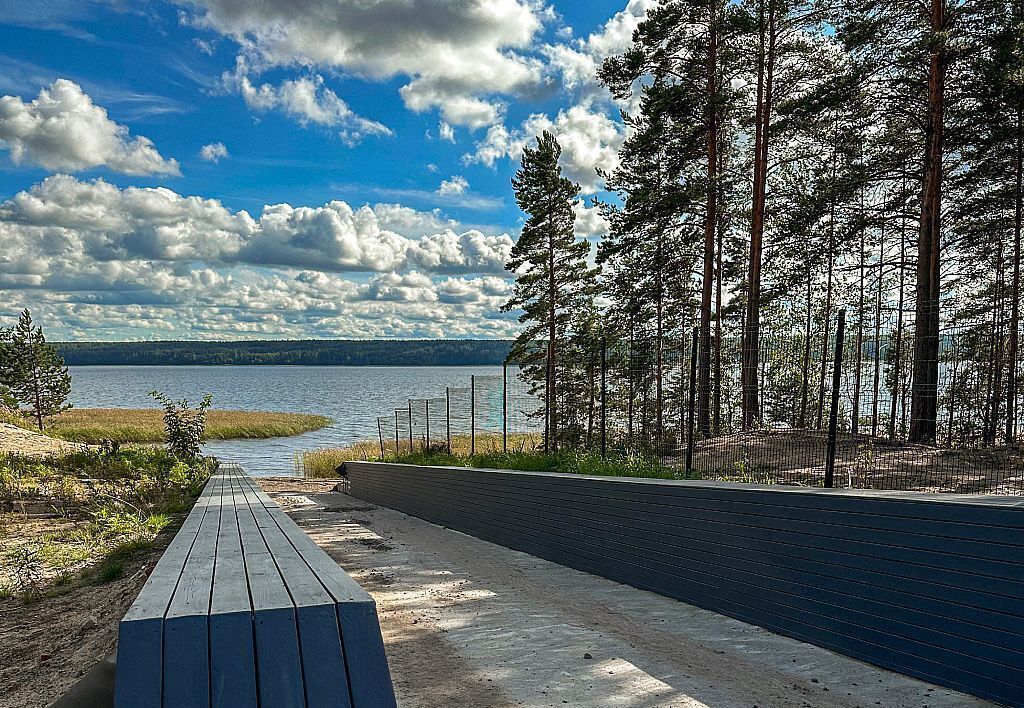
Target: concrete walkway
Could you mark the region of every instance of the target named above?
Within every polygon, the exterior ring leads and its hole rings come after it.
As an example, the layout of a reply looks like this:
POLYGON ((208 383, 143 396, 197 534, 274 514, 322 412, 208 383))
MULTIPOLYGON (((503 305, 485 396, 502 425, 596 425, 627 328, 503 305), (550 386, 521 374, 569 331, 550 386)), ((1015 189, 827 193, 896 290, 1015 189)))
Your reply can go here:
POLYGON ((272 497, 375 598, 400 706, 463 706, 503 708, 509 706, 655 706, 729 708, 819 706, 967 707, 993 705, 985 701, 917 681, 676 601, 567 568, 333 492, 327 482, 275 479, 260 480, 272 497))

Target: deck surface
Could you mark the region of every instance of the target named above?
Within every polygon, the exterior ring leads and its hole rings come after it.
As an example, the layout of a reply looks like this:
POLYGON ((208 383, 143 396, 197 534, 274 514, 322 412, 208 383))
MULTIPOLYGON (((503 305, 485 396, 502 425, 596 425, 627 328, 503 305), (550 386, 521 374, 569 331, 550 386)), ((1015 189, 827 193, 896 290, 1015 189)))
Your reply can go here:
POLYGON ((118 708, 366 708, 395 705, 373 599, 321 551, 238 466, 227 465, 208 482, 196 504, 120 625, 116 700, 118 708))

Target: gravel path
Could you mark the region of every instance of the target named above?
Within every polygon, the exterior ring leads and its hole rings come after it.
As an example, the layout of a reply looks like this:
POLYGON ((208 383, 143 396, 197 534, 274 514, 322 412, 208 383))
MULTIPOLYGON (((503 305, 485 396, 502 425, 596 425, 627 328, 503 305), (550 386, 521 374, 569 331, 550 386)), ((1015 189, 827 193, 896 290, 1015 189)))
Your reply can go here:
POLYGON ((8 423, 0 423, 0 454, 17 454, 40 457, 59 454, 87 448, 87 445, 68 442, 49 437, 8 423))
POLYGON ((914 706, 922 708, 988 706, 987 702, 892 673, 683 603, 560 566, 331 491, 332 482, 276 479, 259 480, 271 496, 376 599, 399 704, 404 707, 612 706, 748 708, 914 706))

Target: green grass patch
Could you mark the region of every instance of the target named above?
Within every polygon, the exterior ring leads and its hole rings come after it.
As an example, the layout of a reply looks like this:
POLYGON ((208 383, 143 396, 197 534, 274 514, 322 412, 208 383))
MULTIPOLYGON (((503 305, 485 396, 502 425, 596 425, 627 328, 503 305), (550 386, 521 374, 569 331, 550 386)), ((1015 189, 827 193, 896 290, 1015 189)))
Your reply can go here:
POLYGON ((684 471, 666 466, 656 459, 648 456, 611 454, 605 457, 595 452, 583 451, 563 451, 547 454, 540 451, 486 452, 473 455, 450 454, 443 447, 388 456, 385 461, 398 463, 431 466, 450 466, 562 473, 583 475, 669 479, 689 479, 684 471))
POLYGON ((0 457, 0 508, 9 510, 0 515, 4 532, 0 539, 0 595, 16 595, 28 600, 42 596, 66 592, 82 585, 108 582, 120 578, 135 560, 150 549, 159 533, 187 513, 216 466, 211 458, 184 463, 160 448, 127 447, 113 451, 89 450, 46 459, 0 457))
MULTIPOLYGON (((158 443, 166 440, 162 409, 75 408, 54 417, 47 424, 47 433, 69 441, 95 444, 108 440, 121 443, 158 443)), ((292 436, 324 428, 332 423, 331 419, 320 415, 295 413, 219 410, 210 410, 207 414, 206 438, 211 440, 228 439, 256 439, 292 436)))
POLYGON ((453 439, 453 452, 449 453, 446 445, 433 445, 429 449, 413 447, 412 451, 400 450, 396 452, 394 442, 385 446, 385 456, 381 458, 379 442, 365 441, 348 447, 307 451, 296 462, 307 478, 332 478, 338 476, 337 468, 344 462, 355 460, 381 461, 428 466, 474 467, 481 468, 563 473, 584 475, 668 479, 689 479, 698 477, 665 465, 653 455, 610 453, 605 457, 591 451, 560 451, 549 455, 537 449, 534 438, 518 437, 508 439, 508 451, 502 451, 501 436, 477 437, 476 454, 471 454, 468 436, 464 439, 453 439))

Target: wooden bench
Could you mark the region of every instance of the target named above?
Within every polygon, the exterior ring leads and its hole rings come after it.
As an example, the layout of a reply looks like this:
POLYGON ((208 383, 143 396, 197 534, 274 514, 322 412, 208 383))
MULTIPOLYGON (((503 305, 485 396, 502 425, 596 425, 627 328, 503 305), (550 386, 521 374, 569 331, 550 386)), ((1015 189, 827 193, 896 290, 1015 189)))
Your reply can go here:
POLYGON ((396 704, 373 599, 332 560, 238 467, 226 466, 208 482, 196 504, 119 626, 115 703, 118 708, 387 708, 396 704))

